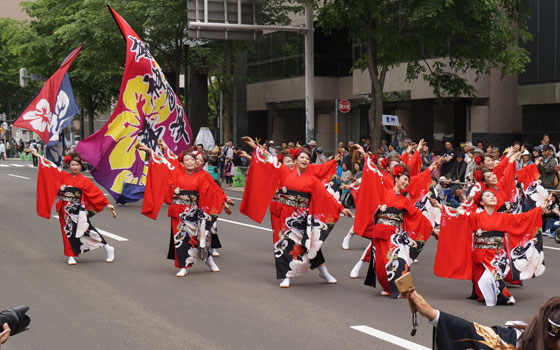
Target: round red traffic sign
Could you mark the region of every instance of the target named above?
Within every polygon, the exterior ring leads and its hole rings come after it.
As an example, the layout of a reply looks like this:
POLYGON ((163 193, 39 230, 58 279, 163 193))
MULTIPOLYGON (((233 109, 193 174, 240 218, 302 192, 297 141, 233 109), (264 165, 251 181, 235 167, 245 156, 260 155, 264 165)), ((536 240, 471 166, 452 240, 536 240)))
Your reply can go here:
POLYGON ((340 101, 338 107, 340 112, 343 113, 347 113, 350 111, 351 107, 350 101, 349 101, 345 99, 340 101))

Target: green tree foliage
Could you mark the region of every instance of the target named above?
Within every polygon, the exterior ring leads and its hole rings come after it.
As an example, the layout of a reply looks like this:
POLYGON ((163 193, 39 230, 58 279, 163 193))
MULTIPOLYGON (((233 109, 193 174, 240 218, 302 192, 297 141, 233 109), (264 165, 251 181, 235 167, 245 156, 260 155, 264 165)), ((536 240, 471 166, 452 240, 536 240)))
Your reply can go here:
POLYGON ((364 47, 364 56, 357 63, 357 68, 368 69, 371 80, 372 103, 369 112, 372 140, 375 144, 380 144, 381 132, 380 123, 383 110, 383 87, 387 71, 394 65, 404 62, 407 66, 407 80, 425 79, 433 89, 436 96, 475 96, 477 91, 460 74, 473 70, 477 76, 490 73, 492 69, 499 69, 503 75, 522 72, 529 59, 528 53, 518 46, 518 39, 524 41, 530 39, 527 27, 528 10, 526 0, 460 1, 448 0, 329 0, 319 5, 319 25, 327 32, 343 28, 349 31, 350 39, 364 47))
POLYGON ((142 1, 68 0, 38 0, 21 3, 24 9, 31 19, 30 26, 35 36, 20 48, 22 55, 27 58, 29 65, 46 77, 50 76, 57 68, 60 63, 74 47, 84 44, 84 48, 71 67, 69 72, 72 84, 80 106, 84 108, 88 116, 89 132, 93 132, 93 121, 96 114, 109 111, 118 94, 125 61, 125 42, 107 7, 109 3, 121 14, 139 35, 143 35, 142 24, 144 20, 141 14, 142 1))
MULTIPOLYGON (((19 82, 19 69, 25 66, 25 61, 18 52, 19 47, 24 43, 29 41, 33 34, 25 22, 6 18, 0 19, 0 65, 2 68, 0 71, 0 113, 7 113, 7 120, 14 121, 35 93, 42 83, 30 81, 28 87, 24 88, 20 87, 19 82)), ((37 73, 31 71, 27 74, 37 73)))

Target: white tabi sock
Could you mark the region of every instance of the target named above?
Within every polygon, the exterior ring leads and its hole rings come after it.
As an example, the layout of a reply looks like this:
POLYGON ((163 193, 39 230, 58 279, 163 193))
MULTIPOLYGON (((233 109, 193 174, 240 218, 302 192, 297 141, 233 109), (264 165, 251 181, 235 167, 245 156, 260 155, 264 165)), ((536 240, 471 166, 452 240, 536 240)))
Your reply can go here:
POLYGON ((360 271, 364 264, 364 262, 360 259, 353 268, 350 273, 350 278, 354 279, 357 278, 358 278, 360 271))
POLYGON ((337 282, 337 280, 331 275, 330 274, 327 269, 325 265, 318 267, 319 271, 319 276, 327 281, 327 283, 332 284, 336 284, 337 282))
POLYGON ((220 270, 218 266, 215 263, 212 256, 208 256, 206 263, 210 268, 212 272, 219 272, 220 270))
POLYGON ((114 252, 114 247, 110 246, 109 244, 105 244, 105 246, 104 246, 106 250, 107 254, 106 262, 108 263, 112 263, 113 262, 115 257, 114 252))
POLYGON ((280 283, 280 287, 282 288, 286 288, 290 287, 290 278, 286 278, 280 283))

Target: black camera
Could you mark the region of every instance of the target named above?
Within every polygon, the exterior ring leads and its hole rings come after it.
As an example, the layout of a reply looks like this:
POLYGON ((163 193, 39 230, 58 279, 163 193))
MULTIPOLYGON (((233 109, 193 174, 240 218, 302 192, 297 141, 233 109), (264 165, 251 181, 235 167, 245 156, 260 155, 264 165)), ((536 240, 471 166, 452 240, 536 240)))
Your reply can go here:
POLYGON ((12 336, 26 329, 30 322, 30 318, 26 314, 30 307, 23 305, 17 307, 5 310, 0 313, 0 332, 2 332, 2 325, 7 322, 11 330, 10 335, 12 336))

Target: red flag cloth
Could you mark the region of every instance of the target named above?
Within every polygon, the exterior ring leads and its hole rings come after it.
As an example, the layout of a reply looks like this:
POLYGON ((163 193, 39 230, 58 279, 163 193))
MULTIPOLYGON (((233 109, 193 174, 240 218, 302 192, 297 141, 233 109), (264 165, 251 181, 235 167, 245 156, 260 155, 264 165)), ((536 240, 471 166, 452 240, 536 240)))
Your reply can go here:
POLYGON ((354 223, 354 232, 362 236, 364 233, 368 225, 372 220, 379 207, 383 202, 383 194, 385 190, 384 177, 374 164, 369 156, 366 158, 356 205, 356 211, 354 223))
POLYGON ((45 83, 34 99, 33 99, 14 123, 13 126, 30 130, 37 134, 46 144, 49 142, 50 134, 50 125, 61 84, 68 69, 79 53, 82 47, 80 46, 71 52, 69 56, 63 61, 59 68, 45 83))
POLYGON ((538 180, 540 177, 540 173, 536 164, 531 164, 517 171, 517 178, 519 183, 523 183, 523 190, 527 190, 527 189, 533 182, 538 180))
POLYGON ((253 151, 248 174, 246 179, 246 183, 240 208, 240 212, 255 221, 261 223, 266 213, 266 211, 279 185, 279 180, 276 172, 273 168, 279 168, 280 164, 277 162, 277 158, 272 156, 258 147, 253 151))

